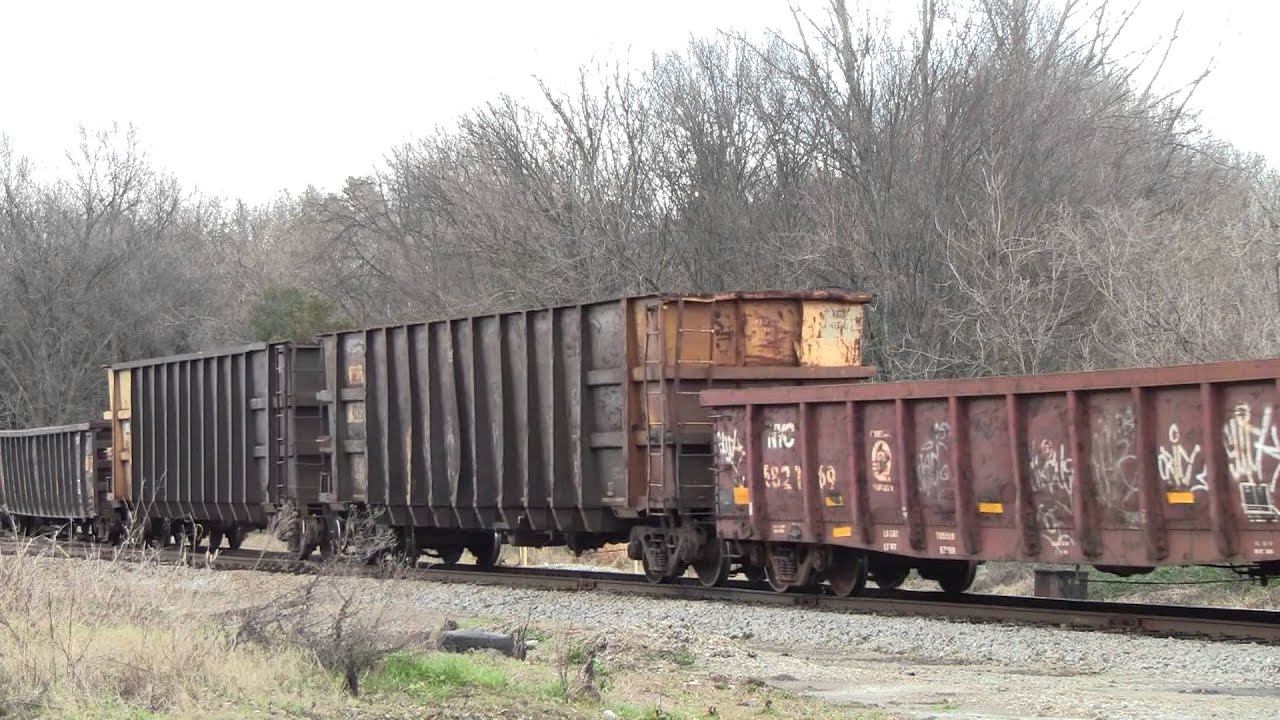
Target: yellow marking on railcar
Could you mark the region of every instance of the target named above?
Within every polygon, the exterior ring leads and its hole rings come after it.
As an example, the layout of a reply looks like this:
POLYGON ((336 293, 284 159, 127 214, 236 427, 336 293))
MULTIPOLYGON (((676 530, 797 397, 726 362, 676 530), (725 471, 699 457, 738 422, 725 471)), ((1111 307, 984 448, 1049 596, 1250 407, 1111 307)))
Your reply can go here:
POLYGON ((1194 504, 1194 494, 1190 491, 1170 491, 1166 493, 1166 497, 1169 504, 1194 504))
POLYGON ((861 345, 863 330, 863 308, 861 304, 809 300, 803 303, 798 353, 801 366, 835 367, 862 364, 861 345))
POLYGON ((749 490, 745 487, 733 487, 733 500, 735 505, 745 505, 749 503, 749 490))
POLYGON ((852 532, 851 526, 837 526, 832 528, 831 534, 833 538, 850 537, 852 532))
POLYGON ((363 364, 354 363, 348 366, 347 370, 348 386, 363 386, 365 383, 365 369, 363 364))
POLYGON ((1003 514, 1003 504, 996 502, 978 502, 978 512, 986 514, 1003 514))

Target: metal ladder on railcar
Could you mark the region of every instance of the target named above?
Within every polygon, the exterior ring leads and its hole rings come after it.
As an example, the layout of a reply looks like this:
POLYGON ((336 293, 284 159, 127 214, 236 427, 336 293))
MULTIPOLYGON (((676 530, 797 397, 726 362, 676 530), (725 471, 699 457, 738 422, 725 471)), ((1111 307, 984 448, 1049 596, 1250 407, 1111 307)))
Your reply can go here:
POLYGON ((647 467, 646 506, 654 513, 665 513, 667 478, 665 458, 668 446, 673 446, 672 463, 674 496, 677 500, 688 491, 704 488, 714 491, 714 482, 684 486, 680 473, 681 459, 693 457, 706 458, 709 467, 713 455, 710 436, 713 423, 705 419, 693 420, 677 416, 674 423, 670 422, 673 400, 678 413, 681 397, 695 396, 711 385, 713 377, 714 332, 712 328, 690 328, 684 323, 686 302, 713 303, 711 299, 682 298, 675 299, 675 319, 674 356, 668 390, 664 312, 670 301, 660 299, 646 306, 646 332, 643 367, 643 387, 647 428, 646 439, 647 467), (683 336, 687 334, 703 335, 706 341, 706 352, 702 359, 688 359, 684 357, 683 336), (690 390, 682 386, 682 367, 701 366, 705 384, 690 390), (706 434, 707 440, 704 450, 689 450, 685 442, 688 432, 699 430, 706 434), (656 396, 658 407, 657 419, 652 411, 656 396), (661 501, 656 506, 653 500, 655 490, 661 501), (656 337, 656 352, 650 351, 656 337))
POLYGON ((267 411, 275 431, 275 457, 268 460, 274 465, 276 488, 277 493, 272 502, 279 503, 290 496, 287 459, 290 430, 288 400, 289 390, 287 386, 289 375, 288 371, 290 358, 286 356, 287 348, 277 345, 272 348, 273 356, 270 360, 271 376, 268 381, 271 388, 269 394, 267 411))

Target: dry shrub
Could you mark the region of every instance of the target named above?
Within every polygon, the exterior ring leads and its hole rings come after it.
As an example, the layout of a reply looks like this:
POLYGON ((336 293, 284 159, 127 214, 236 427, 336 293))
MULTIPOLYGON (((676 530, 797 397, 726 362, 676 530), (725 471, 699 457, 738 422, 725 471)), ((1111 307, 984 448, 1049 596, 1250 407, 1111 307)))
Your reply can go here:
MULTIPOLYGON (((565 565, 596 566, 606 570, 632 571, 635 563, 627 557, 625 542, 607 545, 597 550, 588 550, 579 555, 564 547, 526 548, 526 561, 529 566, 552 565, 565 565)), ((520 548, 509 546, 504 548, 501 564, 511 566, 520 565, 520 548)))
POLYGON ((66 551, 43 541, 31 540, 21 545, 16 553, 0 555, 0 717, 30 717, 64 713, 75 715, 88 705, 121 703, 147 710, 188 715, 246 697, 278 696, 292 688, 301 696, 331 687, 330 681, 311 664, 309 656, 292 648, 243 646, 203 618, 201 589, 208 572, 144 562, 126 562, 121 550, 66 562, 66 551))
POLYGON ((322 669, 342 676, 348 692, 355 696, 360 693, 360 679, 390 652, 398 650, 403 645, 388 641, 380 630, 388 608, 387 600, 361 592, 361 586, 346 579, 354 567, 381 557, 390 576, 404 569, 384 556, 391 544, 383 527, 371 520, 349 524, 336 544, 341 552, 325 561, 321 573, 304 585, 258 605, 231 612, 223 619, 233 647, 245 645, 262 648, 283 648, 302 653, 322 669))
POLYGON ((977 593, 1014 594, 1031 595, 1033 590, 1034 566, 1022 563, 994 562, 980 566, 971 591, 977 593))
POLYGON ((577 698, 584 698, 597 702, 601 700, 601 692, 605 689, 607 677, 603 667, 601 657, 608 647, 607 637, 601 635, 585 640, 576 636, 570 627, 570 631, 559 638, 555 648, 555 665, 557 673, 557 688, 561 699, 567 702, 577 698))

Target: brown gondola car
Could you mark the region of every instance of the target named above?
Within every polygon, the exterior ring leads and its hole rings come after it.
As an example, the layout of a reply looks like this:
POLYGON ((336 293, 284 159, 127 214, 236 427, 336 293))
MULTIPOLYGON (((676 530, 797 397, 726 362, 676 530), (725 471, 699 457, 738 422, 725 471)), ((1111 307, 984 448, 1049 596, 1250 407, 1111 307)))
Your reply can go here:
POLYGON ((430 551, 449 561, 469 547, 481 562, 492 561, 502 539, 518 545, 563 544, 578 550, 624 540, 655 581, 681 573, 688 564, 714 575, 723 565, 713 535, 714 487, 711 471, 711 425, 698 402, 697 392, 712 387, 791 386, 865 379, 875 371, 860 359, 865 294, 832 292, 762 293, 629 297, 611 301, 340 332, 323 337, 328 437, 322 442, 333 466, 314 496, 298 500, 311 511, 310 536, 329 532, 355 507, 394 528, 402 552, 430 551))
POLYGON ((896 587, 913 568, 951 592, 967 589, 979 561, 1006 561, 1085 564, 1128 575, 1167 565, 1234 564, 1257 576, 1280 575, 1280 514, 1275 497, 1280 470, 1280 441, 1276 415, 1280 359, 1037 376, 776 389, 710 390, 700 396, 716 423, 718 530, 733 554, 764 567, 775 590, 803 586, 825 579, 838 594, 856 592, 868 577, 884 587, 896 587))
POLYGON ((114 496, 127 504, 134 522, 154 544, 180 538, 196 544, 204 534, 214 549, 225 539, 235 549, 248 530, 262 528, 296 495, 313 493, 324 467, 315 440, 321 433, 317 394, 324 384, 320 351, 318 346, 287 343, 259 343, 235 348, 115 364, 108 369, 109 410, 104 415, 111 422, 114 472, 114 496))
POLYGON ((65 535, 85 534, 103 540, 118 540, 123 529, 120 505, 112 493, 110 450, 111 428, 104 421, 72 425, 21 430, 0 431, 0 529, 29 533, 48 528, 65 535))

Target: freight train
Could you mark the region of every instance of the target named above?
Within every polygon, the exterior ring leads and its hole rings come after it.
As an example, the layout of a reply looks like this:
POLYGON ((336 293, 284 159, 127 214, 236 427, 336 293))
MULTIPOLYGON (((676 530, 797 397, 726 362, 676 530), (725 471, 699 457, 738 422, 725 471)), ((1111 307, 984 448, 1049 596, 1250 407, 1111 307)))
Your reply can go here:
POLYGON ((52 524, 111 543, 135 533, 140 541, 239 546, 248 531, 272 528, 298 558, 340 552, 352 526, 371 527, 389 541, 381 550, 414 562, 424 554, 452 564, 468 550, 480 566, 496 563, 502 545, 565 546, 577 552, 622 542, 652 582, 667 582, 691 568, 702 583, 716 586, 735 572, 784 592, 824 584, 839 596, 855 593, 868 581, 896 588, 913 569, 951 593, 967 590, 979 563, 992 560, 1085 564, 1128 575, 1163 565, 1232 564, 1260 578, 1280 574, 1280 514, 1272 499, 1280 469, 1280 440, 1273 424, 1280 360, 1042 376, 910 383, 867 383, 876 371, 861 361, 865 294, 750 292, 709 295, 651 295, 562 307, 335 332, 310 343, 282 342, 111 365, 105 422, 0 433, 0 521, 21 532, 52 524))

